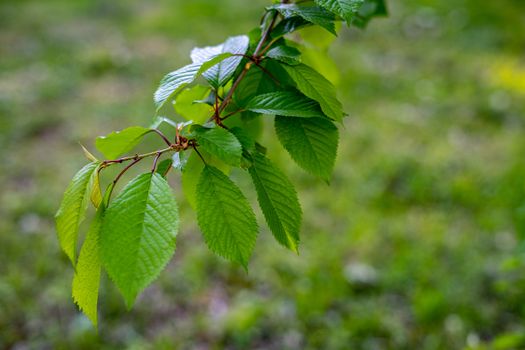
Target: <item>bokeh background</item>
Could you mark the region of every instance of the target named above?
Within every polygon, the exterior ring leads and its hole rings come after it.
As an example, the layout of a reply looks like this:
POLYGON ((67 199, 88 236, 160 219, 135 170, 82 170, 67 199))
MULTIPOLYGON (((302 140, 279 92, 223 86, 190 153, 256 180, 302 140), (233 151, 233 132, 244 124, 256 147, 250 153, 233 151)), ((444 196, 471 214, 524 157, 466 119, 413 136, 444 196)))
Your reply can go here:
MULTIPOLYGON (((334 178, 330 187, 297 169, 272 136, 270 119, 264 137, 271 155, 297 185, 305 213, 300 257, 277 246, 259 214, 262 229, 248 273, 212 255, 205 246, 175 176, 171 176, 183 218, 175 257, 156 283, 146 290, 129 313, 115 288, 104 277, 101 290, 99 333, 76 308, 70 297, 72 269, 56 243, 53 218, 65 186, 79 167, 85 163, 78 141, 92 149, 94 137, 132 125, 148 125, 154 113, 152 94, 164 74, 187 63, 191 47, 219 44, 229 35, 244 34, 257 25, 265 0, 158 0, 154 1, 58 0, 1 0, 0 13, 0 348, 27 349, 434 349, 525 349, 525 2, 521 0, 480 1, 474 0, 389 0, 390 18, 373 20, 366 31, 344 29, 329 51, 340 71, 338 90, 349 116, 345 122, 334 178)), ((236 175, 241 185, 247 181, 242 173, 236 175)))

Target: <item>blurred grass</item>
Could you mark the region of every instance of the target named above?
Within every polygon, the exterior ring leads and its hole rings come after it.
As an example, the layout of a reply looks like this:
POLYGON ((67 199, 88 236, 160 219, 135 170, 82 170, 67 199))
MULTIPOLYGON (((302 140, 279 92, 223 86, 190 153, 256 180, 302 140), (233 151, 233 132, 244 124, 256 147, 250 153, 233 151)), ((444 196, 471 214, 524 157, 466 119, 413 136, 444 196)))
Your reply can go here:
MULTIPOLYGON (((53 348, 312 349, 525 349, 525 280, 524 276, 525 196, 525 56, 525 2, 516 0, 481 3, 473 0, 390 1, 390 18, 373 21, 366 31, 344 30, 330 51, 341 71, 339 90, 349 116, 345 124, 335 175, 330 188, 298 170, 271 136, 271 123, 267 124, 266 143, 275 159, 297 184, 305 214, 299 258, 276 245, 265 226, 262 230, 248 274, 207 252, 182 194, 178 195, 183 219, 175 258, 157 282, 146 291, 129 313, 115 289, 104 279, 100 300, 101 324, 98 336, 70 299, 71 269, 56 243, 52 218, 67 182, 84 161, 78 141, 92 148, 94 137, 132 124, 146 125, 154 112, 151 95, 162 75, 187 62, 191 47, 217 44, 227 36, 245 33, 257 24, 265 1, 220 0, 176 1, 2 1, 0 5, 0 247, 0 348, 31 349, 53 348)), ((243 185, 243 174, 236 174, 243 185)))

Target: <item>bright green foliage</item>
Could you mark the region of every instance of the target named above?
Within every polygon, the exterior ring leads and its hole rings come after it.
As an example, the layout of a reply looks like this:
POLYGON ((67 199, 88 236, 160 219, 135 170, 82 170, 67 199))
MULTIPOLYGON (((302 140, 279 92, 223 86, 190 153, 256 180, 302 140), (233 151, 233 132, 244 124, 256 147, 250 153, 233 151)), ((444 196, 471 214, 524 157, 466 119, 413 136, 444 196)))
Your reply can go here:
POLYGON ((165 159, 159 163, 157 167, 156 172, 163 176, 163 177, 167 177, 166 176, 173 164, 173 160, 171 159, 165 159))
MULTIPOLYGON (((182 171, 181 181, 182 189, 186 199, 192 208, 192 209, 196 210, 197 206, 196 194, 198 181, 201 173, 204 168, 204 162, 200 158, 196 152, 192 152, 189 156, 185 166, 182 171)), ((217 159, 212 157, 207 153, 201 150, 200 152, 206 164, 212 165, 228 175, 232 167, 217 159)))
POLYGON ((293 65, 301 63, 301 52, 297 49, 293 47, 284 45, 280 45, 275 47, 271 49, 266 53, 266 57, 268 57, 288 64, 293 65))
POLYGON ((140 292, 155 279, 168 262, 175 250, 175 238, 178 231, 178 208, 167 180, 169 173, 181 172, 182 189, 188 203, 196 212, 199 226, 209 249, 220 256, 240 264, 247 270, 258 234, 258 225, 249 201, 228 175, 233 168, 238 168, 237 174, 251 177, 258 201, 270 230, 280 245, 298 253, 302 213, 296 192, 290 180, 269 159, 266 148, 258 142, 264 129, 265 115, 275 115, 275 130, 279 140, 297 164, 308 172, 329 182, 335 162, 339 138, 335 121, 342 122, 344 114, 333 84, 337 76, 333 63, 328 56, 328 49, 341 25, 341 19, 363 27, 370 18, 386 12, 383 0, 311 0, 307 1, 283 1, 267 8, 259 26, 246 35, 231 37, 220 45, 194 48, 191 53, 191 63, 164 76, 154 95, 156 113, 149 127, 134 126, 96 139, 96 147, 107 159, 100 162, 84 147, 84 153, 92 162, 77 173, 67 190, 57 215, 57 231, 61 247, 75 265, 79 225, 83 218, 89 198, 98 210, 83 245, 73 283, 73 299, 93 322, 97 323, 97 304, 101 270, 105 270, 122 294, 128 307, 132 306, 140 292), (111 202, 112 189, 134 165, 145 163, 145 159, 153 160, 149 171, 136 177, 111 202), (141 154, 131 153, 148 132, 155 132, 165 143, 162 148, 141 154), (100 189, 101 175, 107 167, 120 167, 103 199, 100 189), (166 115, 157 115, 167 102, 172 102, 174 110, 165 109, 166 115), (168 114, 176 114, 185 120, 172 120, 168 114))
POLYGON ((274 30, 272 32, 271 37, 275 39, 279 38, 285 35, 293 32, 302 28, 308 27, 313 24, 301 17, 290 17, 285 19, 284 19, 276 25, 274 30))
POLYGON ((90 194, 90 198, 91 202, 95 208, 98 208, 102 200, 102 195, 100 187, 100 181, 99 172, 97 171, 93 172, 92 179, 92 186, 90 194))
POLYGON ((310 67, 304 64, 291 66, 289 65, 283 65, 284 68, 297 85, 298 89, 307 96, 319 102, 322 110, 327 116, 337 121, 341 121, 343 116, 342 105, 337 98, 335 88, 326 78, 310 67))
POLYGON ((234 134, 241 144, 244 150, 251 152, 255 151, 256 147, 255 141, 248 134, 245 130, 239 127, 234 127, 230 129, 230 133, 234 134))
POLYGON ((100 163, 96 162, 92 162, 83 167, 73 178, 65 192, 59 209, 56 214, 55 218, 56 222, 56 228, 60 245, 74 266, 76 263, 76 252, 77 246, 79 225, 84 219, 88 201, 90 195, 93 182, 93 176, 100 163))
POLYGON ((202 161, 196 153, 192 152, 189 157, 185 167, 182 171, 181 181, 182 187, 183 192, 186 199, 192 208, 192 209, 196 210, 197 206, 196 193, 197 186, 199 177, 204 167, 204 165, 202 161))
POLYGON ((105 136, 101 136, 96 139, 96 147, 103 155, 109 159, 112 159, 118 157, 134 148, 141 140, 145 134, 149 132, 150 129, 138 126, 129 127, 120 131, 113 132, 105 136))
POLYGON ((263 212, 267 222, 274 236, 280 244, 298 253, 299 234, 301 223, 302 211, 294 188, 292 184, 285 175, 277 168, 263 155, 256 152, 253 156, 253 165, 248 169, 256 189, 259 204, 263 212))
POLYGON ((113 201, 107 209, 101 229, 101 249, 104 266, 109 275, 124 296, 128 309, 132 306, 138 293, 154 280, 168 262, 175 250, 175 238, 178 231, 178 213, 177 206, 170 187, 164 178, 157 173, 145 173, 132 180, 113 201))
POLYGON ((203 63, 208 61, 216 55, 228 53, 241 56, 236 56, 228 58, 204 72, 203 75, 213 88, 217 88, 228 82, 232 77, 237 67, 242 60, 242 55, 246 53, 249 43, 249 38, 245 35, 240 35, 242 36, 231 37, 224 43, 213 47, 197 48, 193 49, 191 56, 193 63, 203 63))
POLYGON ((319 118, 291 118, 279 116, 275 118, 275 129, 279 139, 282 144, 297 164, 310 173, 323 179, 328 182, 330 180, 337 152, 338 138, 338 131, 334 124, 327 119, 319 118))
POLYGON ((210 94, 210 88, 202 85, 196 85, 189 88, 182 90, 176 99, 174 105, 175 111, 187 120, 191 120, 196 123, 204 123, 209 118, 211 107, 204 103, 195 102, 204 100, 210 94))
POLYGON ((186 86, 195 80, 199 75, 226 58, 231 57, 231 53, 223 53, 212 57, 208 60, 203 62, 198 62, 190 64, 166 75, 161 81, 159 86, 154 95, 154 100, 157 107, 157 112, 164 105, 166 101, 170 99, 183 89, 186 86))
POLYGON ((234 166, 239 166, 242 153, 242 146, 234 135, 224 129, 218 127, 208 128, 198 126, 192 129, 192 133, 197 141, 198 145, 207 152, 228 164, 234 166))
MULTIPOLYGON (((249 100, 258 95, 279 90, 279 86, 270 76, 266 74, 260 69, 250 69, 245 78, 244 78, 235 92, 234 97, 234 102, 237 107, 241 107, 247 104, 249 100)), ((275 76, 279 72, 275 70, 280 68, 278 63, 269 60, 261 63, 262 67, 275 76)))
POLYGON ((352 21, 355 17, 358 11, 363 4, 364 0, 314 0, 317 4, 338 15, 345 20, 349 25, 352 21))
POLYGON ((212 166, 205 166, 200 176, 197 188, 197 219, 204 236, 206 243, 211 250, 222 257, 239 263, 246 268, 254 247, 257 236, 258 229, 255 216, 246 198, 239 189, 224 173, 212 166))
POLYGON ((269 8, 275 9, 282 15, 286 18, 301 17, 305 20, 312 23, 320 26, 324 28, 335 35, 336 35, 335 27, 334 22, 335 18, 334 14, 328 11, 321 7, 315 6, 301 6, 294 4, 278 4, 280 5, 275 5, 269 8))
POLYGON ((250 111, 264 114, 279 115, 294 117, 325 117, 317 102, 307 97, 296 91, 277 91, 256 96, 251 100, 248 103, 245 108, 250 111))
POLYGON ((72 295, 75 302, 84 313, 92 322, 96 327, 97 323, 97 314, 98 294, 100 282, 101 266, 101 262, 99 249, 100 233, 100 229, 102 224, 105 211, 105 205, 101 203, 94 218, 80 252, 72 284, 72 295))

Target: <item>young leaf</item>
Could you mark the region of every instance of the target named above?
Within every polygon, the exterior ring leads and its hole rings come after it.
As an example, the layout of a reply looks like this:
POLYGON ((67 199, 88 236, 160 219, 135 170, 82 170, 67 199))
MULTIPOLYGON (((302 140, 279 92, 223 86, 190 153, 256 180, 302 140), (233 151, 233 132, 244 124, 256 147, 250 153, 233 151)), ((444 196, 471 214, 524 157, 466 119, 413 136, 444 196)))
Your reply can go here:
POLYGON ((339 16, 342 18, 350 25, 365 0, 314 0, 318 5, 339 16))
POLYGON ((255 215, 247 200, 238 187, 224 174, 214 166, 205 166, 200 176, 197 188, 197 219, 204 236, 205 241, 211 251, 227 259, 241 264, 246 269, 255 244, 258 230, 255 215))
POLYGON ((72 296, 75 302, 83 312, 91 321, 96 327, 97 323, 97 308, 99 287, 100 281, 101 265, 99 249, 99 235, 105 210, 105 205, 101 203, 94 218, 81 249, 72 284, 72 296))
POLYGON ((93 162, 97 162, 99 160, 81 144, 80 145, 83 151, 85 156, 89 161, 93 162))
POLYGON ((161 161, 158 165, 156 169, 156 173, 160 174, 161 176, 166 177, 166 175, 169 171, 173 164, 173 161, 170 157, 169 159, 165 159, 161 161))
POLYGON ((210 154, 220 159, 226 163, 233 166, 239 166, 240 164, 242 153, 242 146, 234 135, 224 129, 219 127, 207 128, 200 126, 196 126, 192 128, 192 134, 201 148, 210 154))
POLYGON ((204 123, 212 113, 212 110, 210 106, 204 103, 195 102, 205 100, 210 92, 209 87, 201 85, 196 85, 189 88, 182 90, 175 100, 174 107, 175 111, 187 120, 191 120, 196 123, 204 123))
POLYGON ((287 64, 292 65, 299 64, 301 61, 301 52, 295 48, 290 46, 283 45, 279 45, 269 50, 266 54, 267 57, 283 62, 287 64))
POLYGON ((223 53, 218 55, 212 56, 206 61, 192 63, 168 74, 162 79, 159 86, 154 95, 154 101, 158 112, 164 104, 179 92, 186 86, 195 80, 198 76, 223 60, 233 55, 230 53, 223 53))
POLYGON ((96 139, 96 148, 108 159, 114 159, 131 150, 139 143, 144 135, 150 131, 150 129, 138 126, 129 127, 120 131, 113 132, 105 136, 101 136, 96 139))
POLYGON ((297 84, 297 88, 305 95, 311 98, 319 103, 324 113, 329 117, 337 121, 341 121, 343 116, 342 106, 338 99, 337 100, 335 87, 329 81, 316 71, 310 67, 304 64, 301 64, 292 66, 284 64, 283 66, 289 75, 295 82, 297 84))
POLYGON ((297 196, 292 184, 285 175, 277 168, 263 155, 259 153, 255 153, 252 158, 253 162, 249 170, 251 176, 257 192, 258 201, 266 219, 267 223, 276 239, 279 243, 297 253, 298 252, 299 234, 301 224, 302 212, 297 196))
POLYGON ((279 5, 274 5, 268 8, 277 10, 284 18, 292 18, 297 16, 301 17, 307 21, 320 26, 324 28, 335 35, 337 35, 335 29, 334 23, 335 17, 331 12, 321 7, 315 6, 299 6, 295 4, 277 4, 279 5))
POLYGON ((294 161, 305 170, 329 182, 331 177, 336 156, 339 137, 337 127, 330 121, 325 118, 291 118, 279 116, 275 118, 275 127, 278 138, 281 143, 291 156, 294 161))
POLYGON ((249 38, 245 35, 230 37, 227 41, 222 44, 212 47, 196 48, 192 50, 191 55, 192 61, 195 63, 201 63, 206 61, 215 55, 226 53, 237 55, 236 56, 228 58, 204 72, 203 75, 211 85, 215 88, 222 86, 230 80, 241 61, 249 46, 249 38))
POLYGON ((99 171, 97 170, 92 173, 91 184, 92 182, 92 188, 90 194, 90 198, 91 202, 95 208, 98 208, 102 200, 102 195, 100 187, 99 171))
POLYGON ((98 162, 92 162, 83 167, 73 178, 65 192, 60 207, 55 216, 56 224, 56 228, 60 245, 63 250, 69 258, 74 266, 76 265, 76 250, 77 246, 79 225, 84 219, 88 201, 91 192, 92 184, 92 175, 97 169, 100 163, 98 162))
POLYGON ((177 206, 170 187, 164 178, 158 173, 145 173, 132 180, 113 201, 106 211, 101 230, 101 249, 103 265, 111 278, 123 295, 128 308, 132 306, 137 295, 155 279, 168 262, 175 250, 175 239, 178 229, 179 220, 177 206))
POLYGON ((250 111, 264 114, 279 115, 294 117, 325 117, 319 106, 319 103, 311 99, 296 91, 277 91, 256 96, 248 102, 245 108, 250 111))

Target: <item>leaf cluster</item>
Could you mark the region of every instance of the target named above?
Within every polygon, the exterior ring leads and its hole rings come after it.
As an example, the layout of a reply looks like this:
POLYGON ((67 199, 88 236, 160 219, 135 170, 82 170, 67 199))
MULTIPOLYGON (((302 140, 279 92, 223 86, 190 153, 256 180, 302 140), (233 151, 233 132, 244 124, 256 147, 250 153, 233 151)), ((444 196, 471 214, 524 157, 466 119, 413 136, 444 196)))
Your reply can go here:
POLYGON ((286 1, 266 7, 260 26, 247 35, 235 36, 216 46, 194 48, 191 53, 191 63, 166 75, 153 96, 157 114, 149 127, 134 126, 97 138, 95 147, 107 159, 101 161, 84 149, 86 155, 91 161, 76 174, 68 187, 56 216, 56 224, 59 243, 75 268, 73 283, 73 299, 93 323, 97 324, 97 303, 101 270, 105 270, 123 296, 127 306, 131 307, 137 297, 160 273, 174 254, 179 221, 177 203, 166 178, 171 170, 180 171, 183 191, 190 205, 195 209, 199 226, 209 249, 218 255, 241 265, 246 269, 255 246, 259 229, 253 209, 242 191, 228 175, 233 168, 241 169, 251 178, 260 208, 273 235, 279 244, 297 253, 299 249, 302 210, 292 182, 269 158, 265 147, 258 143, 261 121, 274 119, 275 132, 280 143, 300 168, 329 183, 334 166, 339 139, 338 126, 345 114, 333 83, 321 73, 326 50, 338 30, 340 21, 362 27, 374 16, 386 14, 384 0, 316 0, 291 2, 286 1), (148 158, 153 160, 152 169, 135 177, 112 199, 113 190, 124 174, 136 164, 148 158), (135 148, 150 132, 158 135, 166 147, 142 154, 132 154, 135 148), (90 201, 96 211, 77 258, 80 226, 90 201), (101 175, 106 167, 121 166, 121 170, 102 193, 101 175), (177 122, 163 115, 170 108, 185 121, 177 122), (159 129, 161 125, 169 128, 169 137, 159 129), (313 61, 305 56, 321 58, 313 61))

